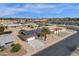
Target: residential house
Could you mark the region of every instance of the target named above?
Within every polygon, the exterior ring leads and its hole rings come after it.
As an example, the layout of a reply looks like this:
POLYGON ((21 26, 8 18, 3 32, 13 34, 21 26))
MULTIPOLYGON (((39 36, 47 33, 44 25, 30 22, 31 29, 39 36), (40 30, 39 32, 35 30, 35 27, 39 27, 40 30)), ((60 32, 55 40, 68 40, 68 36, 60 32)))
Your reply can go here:
POLYGON ((24 30, 20 30, 19 32, 19 36, 22 40, 26 41, 31 39, 29 38, 38 38, 39 37, 41 33, 41 29, 33 29, 35 30, 30 30, 28 31, 24 30))
POLYGON ((9 46, 14 43, 15 39, 13 35, 10 33, 8 34, 4 34, 0 35, 0 47, 7 46, 9 46))

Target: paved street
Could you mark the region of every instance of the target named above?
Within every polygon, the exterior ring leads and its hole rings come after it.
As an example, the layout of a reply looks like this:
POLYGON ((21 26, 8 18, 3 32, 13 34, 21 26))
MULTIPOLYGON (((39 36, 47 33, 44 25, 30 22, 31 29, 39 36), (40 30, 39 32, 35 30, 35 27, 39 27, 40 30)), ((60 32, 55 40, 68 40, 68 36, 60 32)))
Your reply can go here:
POLYGON ((68 48, 66 47, 70 46, 79 45, 79 28, 71 28, 74 30, 78 31, 78 32, 70 37, 66 38, 66 39, 59 42, 53 45, 48 48, 43 50, 44 51, 37 52, 39 53, 32 55, 35 56, 66 56, 71 55, 72 52, 68 50, 68 48))

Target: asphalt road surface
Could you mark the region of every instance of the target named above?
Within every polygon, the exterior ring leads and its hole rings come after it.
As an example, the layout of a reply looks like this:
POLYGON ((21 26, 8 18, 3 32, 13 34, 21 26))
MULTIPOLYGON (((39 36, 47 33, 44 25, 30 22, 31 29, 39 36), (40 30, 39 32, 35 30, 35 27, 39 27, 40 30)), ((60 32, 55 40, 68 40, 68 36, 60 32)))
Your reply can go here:
POLYGON ((71 55, 72 52, 68 49, 68 46, 79 46, 79 32, 79 28, 69 28, 77 31, 78 31, 77 33, 59 42, 41 51, 33 55, 34 56, 67 56, 71 55))

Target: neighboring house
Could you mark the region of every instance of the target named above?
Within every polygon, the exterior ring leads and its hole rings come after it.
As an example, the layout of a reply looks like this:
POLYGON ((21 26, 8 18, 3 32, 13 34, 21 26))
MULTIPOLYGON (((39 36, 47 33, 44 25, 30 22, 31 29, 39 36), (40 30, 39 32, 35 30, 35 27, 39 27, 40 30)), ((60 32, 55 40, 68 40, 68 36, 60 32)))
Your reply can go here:
POLYGON ((38 25, 34 23, 27 23, 23 24, 19 23, 10 23, 8 24, 2 24, 3 26, 7 26, 9 29, 9 27, 13 28, 21 26, 31 26, 38 27, 38 25))
POLYGON ((39 26, 35 23, 27 23, 23 25, 28 26, 32 26, 37 27, 39 26))
POLYGON ((14 36, 10 33, 11 34, 6 34, 0 35, 0 47, 7 46, 13 44, 15 40, 14 36))
POLYGON ((16 23, 10 23, 6 24, 2 24, 2 25, 7 27, 8 28, 15 28, 21 26, 22 26, 22 24, 16 23))
POLYGON ((39 36, 41 32, 41 29, 33 29, 35 30, 30 30, 28 31, 24 30, 20 30, 19 32, 19 36, 22 40, 26 41, 30 38, 38 38, 38 34, 39 36))

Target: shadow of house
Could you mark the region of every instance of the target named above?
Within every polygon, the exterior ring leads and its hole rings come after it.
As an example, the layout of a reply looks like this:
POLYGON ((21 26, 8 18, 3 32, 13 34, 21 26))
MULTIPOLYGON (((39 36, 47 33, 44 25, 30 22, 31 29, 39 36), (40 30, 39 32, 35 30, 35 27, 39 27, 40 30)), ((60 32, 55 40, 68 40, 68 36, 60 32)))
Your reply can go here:
POLYGON ((66 47, 71 46, 78 46, 79 44, 79 28, 71 28, 78 31, 75 35, 72 35, 72 36, 65 39, 49 47, 48 48, 41 51, 33 55, 34 56, 67 56, 72 55, 70 54, 74 51, 71 51, 66 47))

